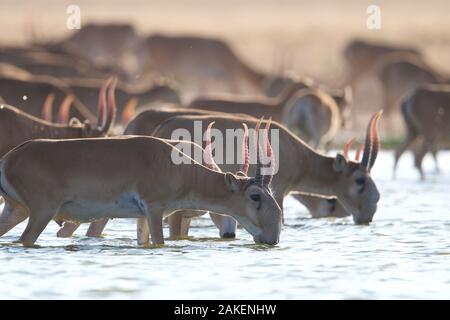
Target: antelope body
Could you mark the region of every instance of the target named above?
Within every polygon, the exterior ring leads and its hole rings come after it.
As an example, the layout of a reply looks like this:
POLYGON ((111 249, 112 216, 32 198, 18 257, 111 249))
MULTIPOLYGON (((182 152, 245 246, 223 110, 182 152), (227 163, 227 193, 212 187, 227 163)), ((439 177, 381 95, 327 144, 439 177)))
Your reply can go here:
POLYGON ((146 46, 149 58, 148 69, 150 71, 171 75, 181 82, 188 85, 195 84, 196 89, 204 91, 213 84, 214 88, 220 87, 229 92, 242 92, 241 88, 244 87, 254 91, 259 92, 263 86, 266 75, 249 66, 241 60, 227 43, 222 40, 192 36, 171 36, 160 34, 154 34, 145 39, 146 46))
POLYGON ((283 123, 292 131, 298 133, 298 136, 307 142, 312 142, 312 147, 317 148, 320 146, 325 146, 327 150, 337 132, 341 126, 341 112, 338 105, 332 97, 324 91, 317 89, 305 89, 300 91, 291 98, 287 104, 283 112, 283 123))
POLYGON ((440 147, 450 145, 450 85, 424 85, 411 92, 409 95, 404 98, 401 104, 401 111, 406 127, 406 138, 398 147, 395 152, 395 156, 394 173, 399 160, 402 154, 416 141, 421 140, 419 147, 414 156, 415 166, 418 170, 423 180, 425 176, 422 166, 422 161, 427 152, 431 151, 434 154, 437 166, 436 152, 440 147))
POLYGON ((404 55, 389 55, 384 58, 377 67, 377 73, 385 95, 385 108, 387 113, 389 114, 398 109, 400 100, 409 92, 422 85, 442 83, 448 81, 445 76, 442 75, 422 60, 414 56, 404 55))
MULTIPOLYGON (((379 145, 379 140, 376 125, 380 115, 378 113, 370 122, 366 139, 366 148, 361 163, 351 161, 344 155, 339 154, 335 157, 328 157, 316 152, 282 126, 274 122, 272 129, 279 129, 279 153, 275 152, 275 162, 279 164, 279 169, 272 182, 271 186, 274 196, 281 208, 283 208, 283 198, 292 191, 298 191, 306 194, 317 195, 325 197, 336 197, 348 212, 352 214, 355 223, 370 223, 373 217, 379 197, 378 191, 370 175, 369 171, 375 160, 379 145)), ((255 127, 256 120, 234 116, 214 116, 180 116, 168 119, 155 130, 154 136, 178 139, 171 136, 175 129, 186 129, 193 137, 195 120, 205 123, 214 122, 214 127, 224 133, 226 129, 237 130, 243 122, 249 127, 255 127)), ((223 170, 237 170, 236 165, 220 165, 223 170)), ((254 166, 250 166, 249 173, 255 170, 254 166)))
POLYGON ((268 189, 259 186, 254 179, 211 170, 195 162, 177 165, 172 162, 173 152, 180 152, 163 140, 150 137, 124 137, 107 139, 41 140, 28 141, 7 154, 0 162, 0 187, 6 203, 0 219, 0 236, 29 216, 27 227, 20 239, 24 246, 32 246, 51 219, 84 222, 107 218, 145 218, 148 222, 153 244, 160 244, 164 242, 162 230, 162 219, 174 211, 181 209, 206 210, 231 215, 252 234, 256 242, 275 244, 279 241, 281 226, 281 211, 268 189))
POLYGON ((404 46, 395 46, 385 43, 381 43, 371 42, 359 39, 355 39, 348 44, 344 49, 343 54, 345 60, 348 68, 347 83, 354 83, 362 76, 372 71, 375 66, 380 59, 389 54, 395 53, 413 55, 419 58, 421 57, 421 52, 415 48, 404 46))
MULTIPOLYGON (((23 111, 36 117, 41 116, 42 107, 49 95, 53 95, 55 104, 61 104, 65 97, 71 94, 71 92, 62 82, 58 82, 49 77, 30 77, 24 78, 0 77, 0 94, 7 104, 19 107, 23 111)), ((73 107, 71 113, 72 116, 82 119, 87 119, 94 123, 95 118, 92 112, 78 100, 76 98, 73 102, 73 107)), ((53 116, 56 117, 57 113, 57 109, 53 111, 53 116)))

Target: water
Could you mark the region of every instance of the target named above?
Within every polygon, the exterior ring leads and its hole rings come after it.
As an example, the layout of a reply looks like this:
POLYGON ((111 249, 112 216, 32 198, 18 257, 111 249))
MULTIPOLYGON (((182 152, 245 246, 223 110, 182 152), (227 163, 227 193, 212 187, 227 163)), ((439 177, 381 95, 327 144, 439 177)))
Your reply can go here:
POLYGON ((12 242, 17 239, 26 224, 22 224, 0 239, 0 298, 42 298, 59 299, 66 298, 185 299, 252 299, 313 299, 450 298, 450 165, 450 152, 440 153, 440 161, 443 171, 440 175, 433 174, 433 163, 430 157, 425 160, 425 168, 429 174, 427 182, 421 182, 412 166, 412 157, 407 155, 402 159, 396 181, 391 179, 392 156, 391 152, 382 152, 372 173, 382 195, 379 208, 371 226, 355 226, 350 218, 313 220, 309 218, 305 209, 291 198, 287 200, 286 220, 280 244, 273 248, 253 244, 250 236, 242 229, 238 230, 238 240, 217 240, 218 232, 207 217, 196 220, 191 231, 192 239, 180 241, 167 241, 164 248, 141 248, 136 245, 134 221, 116 220, 108 225, 103 239, 89 239, 82 236, 87 227, 77 231, 77 235, 69 239, 56 239, 57 225, 52 222, 37 242, 44 247, 37 249, 26 249, 12 242))

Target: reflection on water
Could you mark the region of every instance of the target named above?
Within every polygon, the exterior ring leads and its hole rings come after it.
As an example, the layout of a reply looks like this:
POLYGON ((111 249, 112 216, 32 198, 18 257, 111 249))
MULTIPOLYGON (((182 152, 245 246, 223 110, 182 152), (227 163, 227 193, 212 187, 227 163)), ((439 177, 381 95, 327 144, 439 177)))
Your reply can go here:
POLYGON ((420 182, 412 166, 412 157, 406 156, 401 162, 397 180, 391 180, 392 154, 385 151, 381 155, 372 173, 382 195, 378 211, 371 226, 355 226, 350 218, 310 220, 305 209, 291 198, 287 200, 286 221, 279 246, 271 247, 252 244, 252 239, 243 229, 238 230, 238 240, 217 240, 218 233, 208 218, 197 219, 191 231, 193 237, 179 241, 167 241, 164 248, 141 248, 136 245, 134 221, 115 220, 108 226, 103 239, 91 239, 83 237, 86 227, 78 231, 75 237, 68 239, 56 239, 57 224, 51 223, 38 241, 42 248, 26 249, 14 243, 26 224, 20 225, 0 239, 0 298, 126 298, 130 299, 149 298, 160 299, 239 298, 335 298, 340 299, 381 298, 450 298, 450 214, 449 209, 450 165, 450 152, 441 153, 440 160, 443 171, 440 175, 433 174, 433 162, 427 157, 425 166, 430 174, 426 182, 420 182))

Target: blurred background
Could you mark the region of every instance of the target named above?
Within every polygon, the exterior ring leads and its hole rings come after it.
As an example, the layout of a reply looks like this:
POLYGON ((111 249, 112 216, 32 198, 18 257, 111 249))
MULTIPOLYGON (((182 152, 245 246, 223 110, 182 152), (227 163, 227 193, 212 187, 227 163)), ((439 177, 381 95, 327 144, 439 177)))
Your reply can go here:
MULTIPOLYGON (((157 0, 147 1, 143 0, 121 1, 117 0, 101 1, 49 1, 2 0, 0 6, 0 41, 2 45, 22 45, 32 42, 44 43, 59 41, 68 37, 78 30, 69 30, 66 25, 69 14, 65 12, 70 4, 80 6, 81 28, 91 23, 104 24, 118 23, 131 25, 138 37, 146 37, 152 34, 177 35, 190 35, 224 40, 238 57, 248 66, 266 73, 275 73, 287 70, 309 77, 331 88, 342 88, 346 81, 347 68, 343 53, 345 48, 352 40, 359 39, 391 45, 417 48, 430 66, 444 74, 450 74, 450 2, 443 0, 433 0, 417 2, 402 0, 369 1, 359 0, 330 1, 262 0, 240 1, 236 0, 218 1, 194 0, 164 1, 157 0), (367 26, 367 7, 374 4, 381 8, 381 30, 370 30, 367 26)), ((353 131, 361 131, 367 122, 367 117, 374 111, 384 107, 383 91, 376 77, 366 74, 353 83, 353 131)), ((394 114, 390 123, 383 122, 384 139, 398 139, 404 132, 400 117, 394 114)), ((188 101, 200 93, 227 91, 222 88, 210 88, 203 90, 193 90, 188 83, 175 79, 184 101, 188 101)), ((339 136, 336 141, 346 140, 354 132, 350 131, 339 136)), ((140 74, 136 78, 137 85, 146 78, 140 74)), ((240 94, 255 93, 245 89, 240 94)), ((134 69, 139 71, 141 66, 135 63, 134 69)), ((170 78, 169 74, 162 75, 170 78)))

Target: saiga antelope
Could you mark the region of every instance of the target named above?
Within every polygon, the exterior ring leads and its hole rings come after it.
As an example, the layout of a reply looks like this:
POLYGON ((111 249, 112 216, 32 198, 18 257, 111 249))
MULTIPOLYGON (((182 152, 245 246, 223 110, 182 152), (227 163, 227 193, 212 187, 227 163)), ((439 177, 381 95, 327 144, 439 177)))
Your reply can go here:
MULTIPOLYGON (((368 126, 364 151, 361 162, 349 160, 345 152, 334 157, 328 157, 316 152, 282 126, 274 122, 273 127, 279 130, 279 158, 275 155, 275 162, 279 162, 279 170, 272 181, 272 191, 279 205, 283 209, 283 198, 292 191, 325 197, 335 197, 353 217, 355 223, 359 224, 370 223, 376 210, 379 197, 379 193, 370 175, 370 170, 374 164, 379 148, 379 138, 377 126, 381 113, 377 113, 371 120, 368 126)), ((256 120, 234 116, 177 116, 164 122, 153 134, 160 137, 170 138, 175 129, 187 129, 193 136, 195 120, 208 123, 214 121, 215 128, 224 133, 226 129, 237 130, 242 122, 250 126, 255 126, 256 120)), ((236 166, 231 165, 221 165, 222 170, 237 170, 236 166)), ((255 167, 251 166, 250 173, 255 167)))
POLYGON ((421 59, 421 52, 415 48, 403 46, 395 46, 385 43, 381 43, 369 42, 364 40, 356 39, 348 43, 343 50, 343 54, 348 70, 346 83, 354 84, 362 76, 372 71, 379 60, 388 54, 395 53, 413 55, 421 59))
MULTIPOLYGON (((71 94, 71 91, 61 82, 49 77, 37 76, 28 76, 22 77, 18 77, 0 76, 0 94, 7 104, 15 106, 19 108, 23 111, 36 117, 41 115, 42 106, 49 95, 53 95, 55 104, 61 104, 65 97, 71 94)), ((72 103, 74 108, 71 109, 71 115, 81 119, 87 119, 93 122, 96 120, 94 114, 75 97, 72 103)), ((56 116, 58 110, 54 110, 53 116, 56 116)))
POLYGON ((255 178, 211 170, 188 158, 189 164, 174 164, 173 159, 174 154, 184 158, 187 156, 165 141, 156 137, 132 137, 61 140, 31 140, 9 152, 0 162, 0 190, 5 200, 5 206, 0 219, 0 237, 29 216, 28 224, 19 241, 26 247, 33 246, 38 237, 52 219, 68 221, 89 221, 107 218, 143 218, 147 220, 153 244, 164 244, 162 221, 165 216, 179 209, 205 210, 233 216, 251 235, 257 243, 278 244, 281 227, 281 210, 264 181, 270 181, 272 177, 256 174, 255 178))
POLYGON ((421 139, 418 150, 414 155, 414 163, 421 176, 421 180, 426 177, 422 168, 422 161, 427 152, 432 152, 436 163, 436 169, 439 170, 436 154, 440 146, 450 144, 450 86, 440 85, 426 85, 418 88, 405 97, 401 104, 401 111, 406 127, 406 135, 405 139, 397 148, 395 152, 394 175, 396 170, 398 162, 402 154, 415 142, 421 139))
MULTIPOLYGON (((199 151, 202 155, 200 163, 214 171, 222 172, 221 170, 213 160, 210 148, 206 147, 206 151, 198 145, 189 141, 169 140, 165 141, 175 146, 187 144, 184 148, 194 148, 194 154, 199 151)), ((220 236, 224 238, 235 238, 236 221, 230 217, 217 214, 210 212, 211 219, 218 228, 220 233, 220 236)), ((181 220, 176 218, 181 215, 189 218, 187 221, 194 217, 197 217, 205 213, 197 210, 181 210, 181 211, 174 213, 167 217, 170 225, 170 238, 176 238, 181 234, 177 231, 173 231, 186 227, 182 225, 181 220), (175 227, 175 223, 179 223, 179 225, 175 227)), ((107 219, 104 219, 91 223, 86 235, 92 237, 100 237, 107 223, 107 219)), ((71 222, 65 222, 63 227, 58 231, 57 236, 60 237, 70 237, 80 224, 71 222)), ((211 143, 211 137, 210 130, 212 123, 205 134, 206 138, 206 146, 211 143)), ((243 164, 239 171, 247 175, 248 164, 243 164)), ((139 132, 134 133, 131 129, 126 135, 139 135, 139 132)), ((243 143, 243 147, 248 149, 247 142, 244 138, 243 143)), ((142 225, 142 221, 140 221, 139 226, 140 229, 145 228, 142 225)), ((244 130, 247 130, 246 125, 244 130)))
POLYGON ((421 59, 414 56, 404 55, 389 55, 382 59, 377 67, 377 76, 383 88, 385 99, 385 108, 388 115, 397 110, 400 104, 400 100, 411 91, 420 86, 428 84, 450 83, 450 78, 440 73, 421 59))
POLYGON ((201 97, 194 100, 187 106, 190 108, 196 108, 215 112, 230 113, 242 113, 250 115, 257 118, 266 117, 270 117, 275 121, 281 121, 284 107, 296 92, 296 90, 288 90, 281 96, 272 98, 260 97, 221 97, 215 98, 201 97))
POLYGON ((212 87, 216 90, 219 87, 228 92, 239 93, 244 88, 253 92, 260 92, 267 77, 267 75, 255 69, 247 64, 238 57, 232 48, 224 41, 218 39, 197 37, 198 36, 171 36, 159 34, 149 35, 145 40, 146 52, 149 59, 146 69, 152 72, 156 72, 173 75, 178 81, 189 86, 193 86, 194 91, 204 91, 212 87))
MULTIPOLYGON (((87 120, 82 123, 77 118, 72 118, 68 124, 57 124, 37 118, 11 106, 5 105, 0 105, 0 136, 2 137, 0 141, 0 157, 4 156, 10 150, 28 140, 37 139, 60 139, 81 138, 98 137, 106 135, 110 129, 115 116, 115 104, 111 103, 114 93, 115 81, 110 79, 109 81, 105 82, 100 91, 100 98, 98 108, 98 118, 96 127, 87 120), (108 98, 109 104, 106 108, 106 93, 107 89, 109 94, 108 98)), ((68 113, 73 97, 69 95, 62 103, 59 116, 63 121, 67 123, 68 113)), ((49 95, 44 104, 43 116, 48 120, 51 120, 52 110, 54 95, 49 95)))

